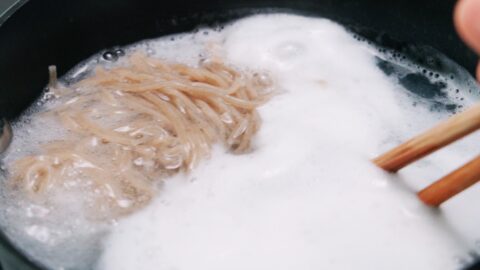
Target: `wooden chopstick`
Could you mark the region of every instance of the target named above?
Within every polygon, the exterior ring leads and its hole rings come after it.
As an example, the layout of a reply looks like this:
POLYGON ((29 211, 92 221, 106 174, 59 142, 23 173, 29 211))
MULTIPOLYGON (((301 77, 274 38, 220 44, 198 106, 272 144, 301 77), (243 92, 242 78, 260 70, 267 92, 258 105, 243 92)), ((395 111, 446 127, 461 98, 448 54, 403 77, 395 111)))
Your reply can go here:
POLYGON ((454 196, 468 188, 480 180, 480 155, 466 164, 432 184, 418 193, 418 197, 426 204, 432 206, 437 207, 444 202, 454 196))
POLYGON ((452 117, 431 129, 420 135, 415 137, 408 141, 374 159, 373 162, 383 169, 391 172, 395 172, 413 162, 459 139, 480 128, 480 104, 477 104, 469 109, 452 117))
MULTIPOLYGON (((384 169, 391 172, 395 172, 415 161, 457 140, 480 128, 480 103, 471 108, 450 118, 442 123, 398 146, 373 160, 375 164, 384 169)), ((425 204, 436 207, 452 197, 463 191, 476 183, 480 180, 480 155, 471 161, 427 187, 419 192, 418 196, 425 204)))

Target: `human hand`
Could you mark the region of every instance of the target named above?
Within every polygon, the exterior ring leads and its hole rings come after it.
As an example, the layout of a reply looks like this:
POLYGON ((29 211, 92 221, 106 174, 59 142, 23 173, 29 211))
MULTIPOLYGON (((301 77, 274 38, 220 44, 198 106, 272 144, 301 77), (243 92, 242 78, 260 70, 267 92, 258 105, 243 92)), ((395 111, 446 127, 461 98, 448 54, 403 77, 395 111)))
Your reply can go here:
MULTIPOLYGON (((454 21, 458 32, 462 38, 476 53, 480 55, 480 0, 460 0, 457 4, 454 14, 454 21)), ((477 79, 480 80, 480 64, 477 67, 477 79)))

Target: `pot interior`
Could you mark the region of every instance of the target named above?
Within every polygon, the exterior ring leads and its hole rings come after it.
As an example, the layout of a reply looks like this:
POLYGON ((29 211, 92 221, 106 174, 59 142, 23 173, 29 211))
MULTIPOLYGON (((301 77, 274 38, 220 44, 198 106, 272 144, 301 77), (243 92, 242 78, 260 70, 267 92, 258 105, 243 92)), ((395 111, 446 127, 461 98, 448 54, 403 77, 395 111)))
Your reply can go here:
MULTIPOLYGON (((40 95, 48 79, 47 66, 54 64, 58 66, 60 76, 86 58, 102 50, 117 46, 122 46, 141 40, 181 32, 190 31, 198 27, 221 24, 248 15, 261 12, 289 12, 305 15, 326 17, 345 25, 353 31, 382 46, 407 53, 411 53, 425 63, 430 63, 417 50, 412 50, 412 44, 429 45, 467 69, 470 74, 474 73, 477 58, 459 39, 452 25, 452 11, 456 0, 420 0, 416 1, 402 0, 390 2, 386 6, 384 1, 368 0, 299 0, 295 1, 281 0, 234 0, 214 1, 210 0, 190 1, 181 0, 173 1, 137 0, 88 0, 78 1, 45 0, 41 1, 19 1, 0 21, 4 21, 0 28, 0 116, 9 119, 15 119, 40 95)), ((0 241, 0 258, 3 269, 40 269, 21 255, 2 234, 0 241)), ((434 61, 431 64, 434 69, 438 63, 434 61)))

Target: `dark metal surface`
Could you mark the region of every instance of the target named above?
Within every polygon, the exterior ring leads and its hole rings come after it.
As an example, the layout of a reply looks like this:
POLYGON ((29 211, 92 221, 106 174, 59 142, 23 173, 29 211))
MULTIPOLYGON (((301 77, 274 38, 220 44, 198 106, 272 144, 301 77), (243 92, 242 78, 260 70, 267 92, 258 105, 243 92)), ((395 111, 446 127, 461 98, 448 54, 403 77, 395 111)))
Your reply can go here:
MULTIPOLYGON (((367 37, 388 46, 396 47, 398 43, 389 41, 394 40, 431 45, 466 68, 473 74, 476 61, 476 57, 459 39, 452 26, 452 11, 456 0, 399 0, 393 1, 371 0, 205 0, 191 1, 181 0, 169 1, 147 0, 38 0, 29 2, 12 14, 20 4, 13 8, 0 20, 0 24, 9 16, 0 28, 0 115, 11 119, 16 117, 32 103, 47 83, 48 76, 47 67, 52 64, 57 64, 60 76, 80 61, 101 50, 118 45, 124 45, 140 40, 173 33, 192 30, 200 25, 208 25, 225 22, 251 13, 256 9, 266 10, 271 8, 309 15, 322 16, 336 20, 367 37)), ((0 234, 0 260, 4 270, 29 270, 38 269, 11 246, 4 236, 0 234)))

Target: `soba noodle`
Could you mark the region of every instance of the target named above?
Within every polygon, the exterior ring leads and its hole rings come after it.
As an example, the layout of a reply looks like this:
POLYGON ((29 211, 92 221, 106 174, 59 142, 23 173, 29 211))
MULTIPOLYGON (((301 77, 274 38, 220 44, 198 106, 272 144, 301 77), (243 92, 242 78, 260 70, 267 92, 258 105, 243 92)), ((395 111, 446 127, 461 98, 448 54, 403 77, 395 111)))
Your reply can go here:
POLYGON ((243 153, 250 150, 252 137, 260 128, 260 117, 255 109, 271 96, 271 82, 266 75, 238 71, 217 60, 202 61, 197 68, 177 63, 164 62, 139 53, 134 53, 126 59, 126 63, 107 70, 99 66, 91 76, 69 87, 59 86, 56 81, 55 69, 50 67, 51 77, 49 94, 66 101, 43 114, 58 120, 68 132, 65 138, 42 145, 40 153, 24 157, 15 162, 11 174, 11 179, 14 188, 23 190, 33 198, 45 197, 50 191, 64 188, 73 182, 85 189, 94 199, 94 209, 101 209, 93 215, 109 218, 127 214, 145 205, 154 196, 156 183, 178 172, 191 170, 202 158, 208 157, 212 144, 221 142, 234 153, 243 153))

